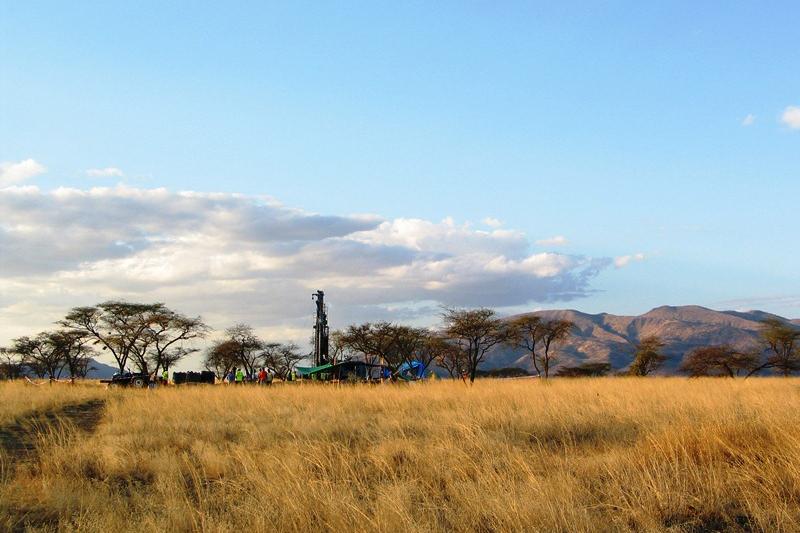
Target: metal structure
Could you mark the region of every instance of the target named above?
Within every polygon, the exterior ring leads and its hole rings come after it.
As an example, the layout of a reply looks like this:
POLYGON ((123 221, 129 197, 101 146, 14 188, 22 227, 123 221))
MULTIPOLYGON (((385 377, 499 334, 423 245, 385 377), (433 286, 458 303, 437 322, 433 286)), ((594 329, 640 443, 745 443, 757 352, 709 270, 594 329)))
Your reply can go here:
POLYGON ((316 304, 316 318, 314 328, 314 344, 313 361, 315 367, 326 364, 330 362, 329 353, 329 329, 327 319, 327 307, 324 302, 324 292, 319 290, 311 296, 316 304))

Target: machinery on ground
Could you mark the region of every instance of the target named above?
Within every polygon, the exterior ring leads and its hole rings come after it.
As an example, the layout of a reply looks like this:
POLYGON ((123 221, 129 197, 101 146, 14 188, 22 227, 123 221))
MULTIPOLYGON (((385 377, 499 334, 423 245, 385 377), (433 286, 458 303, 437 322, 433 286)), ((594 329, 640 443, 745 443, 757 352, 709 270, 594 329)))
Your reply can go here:
POLYGON ((127 372, 115 373, 110 380, 101 380, 101 383, 106 383, 110 387, 122 387, 145 388, 150 384, 151 380, 149 375, 145 373, 125 371, 127 372))

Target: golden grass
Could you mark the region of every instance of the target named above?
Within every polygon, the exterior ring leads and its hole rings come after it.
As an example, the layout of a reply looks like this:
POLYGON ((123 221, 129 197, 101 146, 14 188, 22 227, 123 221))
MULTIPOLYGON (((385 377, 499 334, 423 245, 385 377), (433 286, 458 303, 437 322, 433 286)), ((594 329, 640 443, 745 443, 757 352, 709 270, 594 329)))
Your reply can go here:
POLYGON ((103 420, 93 435, 57 433, 47 439, 35 461, 19 467, 0 487, 0 530, 22 527, 90 531, 166 530, 179 531, 352 531, 694 531, 715 530, 800 531, 800 379, 712 380, 610 378, 540 382, 484 380, 469 388, 460 382, 383 386, 277 385, 271 388, 219 387, 123 391, 109 396, 103 420))
POLYGON ((28 413, 53 409, 61 405, 72 403, 79 403, 94 398, 106 396, 104 387, 101 387, 97 381, 80 381, 73 384, 59 383, 35 385, 29 384, 21 380, 11 382, 0 382, 0 427, 20 417, 24 417, 28 413))

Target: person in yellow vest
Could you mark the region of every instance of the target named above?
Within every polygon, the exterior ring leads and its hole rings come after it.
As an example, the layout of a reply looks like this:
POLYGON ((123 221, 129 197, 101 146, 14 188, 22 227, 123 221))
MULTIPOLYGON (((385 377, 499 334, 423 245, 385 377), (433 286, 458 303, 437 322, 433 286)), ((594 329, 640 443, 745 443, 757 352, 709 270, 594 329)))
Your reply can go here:
POLYGON ((242 385, 244 382, 244 377, 245 377, 244 373, 241 369, 237 368, 235 376, 235 381, 237 385, 242 385))
POLYGON ((168 370, 165 369, 162 374, 162 378, 163 382, 164 385, 168 385, 169 381, 169 377, 168 370))

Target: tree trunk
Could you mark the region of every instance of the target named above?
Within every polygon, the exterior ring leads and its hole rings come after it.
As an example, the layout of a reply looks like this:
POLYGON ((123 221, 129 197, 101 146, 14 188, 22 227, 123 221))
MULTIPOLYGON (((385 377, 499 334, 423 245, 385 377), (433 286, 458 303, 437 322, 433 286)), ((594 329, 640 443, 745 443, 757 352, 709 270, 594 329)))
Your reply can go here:
POLYGON ((537 377, 541 377, 541 372, 538 366, 537 358, 535 352, 531 350, 531 354, 533 365, 537 373, 537 377))

